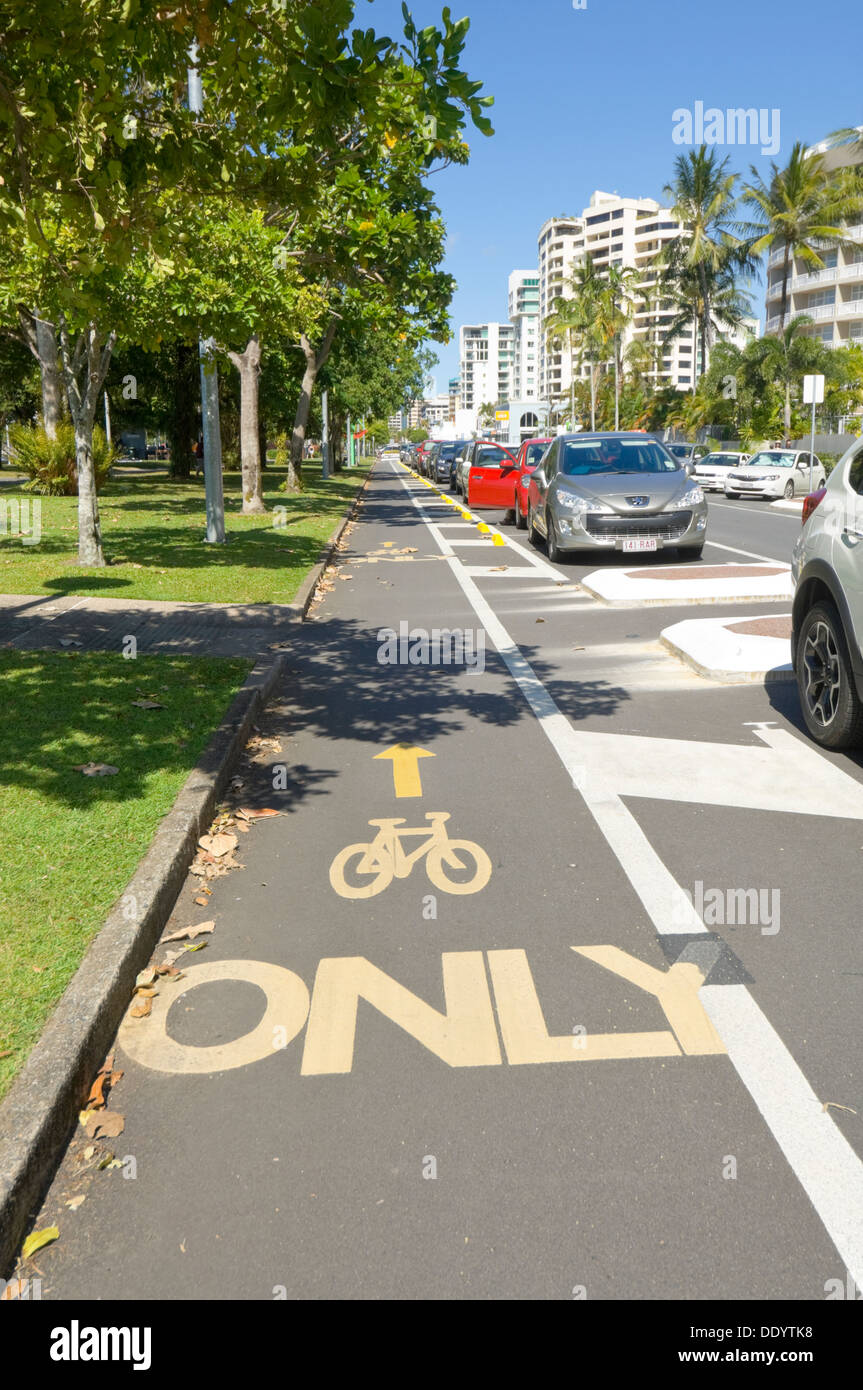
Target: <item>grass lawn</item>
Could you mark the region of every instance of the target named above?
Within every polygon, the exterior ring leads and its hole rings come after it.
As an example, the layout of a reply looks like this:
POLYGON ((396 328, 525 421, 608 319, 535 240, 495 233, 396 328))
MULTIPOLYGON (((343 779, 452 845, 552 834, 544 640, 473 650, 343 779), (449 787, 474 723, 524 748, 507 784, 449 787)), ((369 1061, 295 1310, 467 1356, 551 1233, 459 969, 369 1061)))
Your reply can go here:
POLYGON ((0 695, 4 717, 0 723, 0 1096, 5 1093, 107 914, 125 886, 184 781, 251 666, 251 662, 152 656, 125 661, 120 654, 23 652, 0 650, 0 695), (108 763, 120 769, 115 776, 86 777, 72 766, 92 761, 108 763), (131 703, 142 696, 160 701, 164 709, 142 710, 131 703))
MULTIPOLYGON (((304 465, 305 492, 295 495, 277 491, 286 471, 269 466, 263 475, 267 515, 243 517, 241 513, 241 474, 224 475, 227 545, 205 545, 204 485, 200 479, 173 480, 164 475, 125 475, 107 485, 99 498, 106 568, 83 571, 77 564, 77 498, 41 498, 41 539, 38 545, 24 545, 21 538, 0 532, 0 594, 57 595, 221 603, 290 603, 353 497, 368 468, 364 465, 322 481, 319 463, 304 465)), ((2 487, 0 501, 30 497, 31 509, 34 497, 16 488, 2 487)))

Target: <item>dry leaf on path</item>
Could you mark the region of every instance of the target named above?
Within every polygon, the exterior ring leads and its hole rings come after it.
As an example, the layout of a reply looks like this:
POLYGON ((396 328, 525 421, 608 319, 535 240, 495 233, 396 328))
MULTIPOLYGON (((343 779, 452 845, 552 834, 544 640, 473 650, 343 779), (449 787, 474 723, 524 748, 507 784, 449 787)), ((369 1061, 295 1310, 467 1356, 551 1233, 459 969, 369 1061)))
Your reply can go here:
POLYGON ((203 835, 198 842, 199 846, 207 853, 218 859, 236 849, 238 842, 237 837, 232 834, 203 835))
POLYGON ((125 1129, 125 1118, 120 1113, 105 1110, 91 1115, 85 1127, 86 1136, 92 1139, 110 1137, 118 1137, 125 1129))
POLYGON ((65 1202, 66 1207, 73 1211, 77 1210, 82 1205, 86 1199, 86 1194, 79 1194, 65 1202))
POLYGON ((145 699, 139 699, 131 702, 133 706, 146 710, 165 709, 164 705, 156 701, 145 699))
POLYGON ((282 813, 274 808, 265 808, 257 809, 245 807, 239 809, 236 814, 242 816, 246 819, 254 819, 278 816, 282 813))
POLYGON ((148 968, 140 972, 136 977, 135 988, 139 989, 155 984, 156 973, 154 968, 148 968))
POLYGON ((59 1238, 59 1230, 55 1225, 32 1233, 25 1240, 20 1257, 24 1260, 28 1259, 35 1252, 59 1238))
POLYGON ((129 1014, 133 1018, 144 1018, 150 1016, 152 1008, 152 1000, 146 999, 132 1007, 129 1014))
POLYGON ((215 921, 213 920, 191 927, 181 929, 161 939, 163 943, 182 940, 192 940, 196 935, 213 932, 215 928, 215 921))

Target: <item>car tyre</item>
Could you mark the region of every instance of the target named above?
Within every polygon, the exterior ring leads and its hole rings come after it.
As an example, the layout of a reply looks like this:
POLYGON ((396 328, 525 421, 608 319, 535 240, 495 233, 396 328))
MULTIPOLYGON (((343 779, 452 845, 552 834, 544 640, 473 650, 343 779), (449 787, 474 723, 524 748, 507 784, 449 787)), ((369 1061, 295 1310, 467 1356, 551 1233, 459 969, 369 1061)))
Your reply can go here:
POLYGON ((806 615, 800 628, 795 663, 798 688, 804 720, 810 736, 822 747, 836 749, 860 746, 863 742, 863 705, 855 685, 846 638, 838 611, 832 602, 825 600, 815 604, 806 615))
POLYGON ((546 511, 546 526, 547 530, 546 551, 549 562, 556 564, 564 563, 566 557, 558 542, 555 529, 553 517, 546 511))
POLYGON ((735 492, 725 491, 725 497, 733 499, 739 499, 740 494, 735 492))
POLYGON ((521 512, 520 506, 517 504, 515 508, 515 526, 517 530, 524 530, 527 525, 527 518, 521 512))
POLYGON ((795 489, 793 481, 789 480, 785 485, 784 496, 786 500, 792 500, 795 494, 795 489))
POLYGON ((537 547, 541 544, 542 539, 535 526, 533 510, 529 505, 527 520, 528 539, 531 544, 537 547))
POLYGON ((689 562, 700 561, 703 557, 704 541, 701 545, 691 546, 677 547, 677 553, 679 557, 689 562))

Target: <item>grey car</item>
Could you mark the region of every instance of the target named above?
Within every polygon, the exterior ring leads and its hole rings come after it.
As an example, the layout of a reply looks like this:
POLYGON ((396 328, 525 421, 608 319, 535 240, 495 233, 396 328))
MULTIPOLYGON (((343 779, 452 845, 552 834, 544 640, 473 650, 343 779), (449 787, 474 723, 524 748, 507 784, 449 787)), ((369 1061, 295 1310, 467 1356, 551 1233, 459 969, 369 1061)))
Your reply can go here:
POLYGON ((824 486, 804 500, 803 525, 791 557, 795 591, 792 613, 792 655, 804 719, 811 737, 823 747, 834 749, 863 746, 863 442, 856 440, 833 470, 824 486))
POLYGON ((695 560, 702 554, 707 528, 707 505, 701 488, 691 480, 683 466, 658 442, 643 433, 589 433, 558 436, 531 477, 528 492, 528 536, 535 545, 544 537, 549 558, 554 562, 576 552, 614 550, 629 553, 649 553, 673 547, 695 560))

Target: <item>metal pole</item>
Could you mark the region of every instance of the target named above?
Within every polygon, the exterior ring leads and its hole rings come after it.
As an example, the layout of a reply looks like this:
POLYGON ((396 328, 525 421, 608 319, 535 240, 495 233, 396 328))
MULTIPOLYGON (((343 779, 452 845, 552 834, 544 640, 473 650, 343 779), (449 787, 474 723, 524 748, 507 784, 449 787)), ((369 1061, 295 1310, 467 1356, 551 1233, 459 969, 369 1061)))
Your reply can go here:
POLYGON ((109 401, 106 390, 104 393, 104 408, 105 428, 106 442, 110 445, 112 440, 109 401))
POLYGON ((813 464, 815 448, 816 410, 816 403, 814 397, 818 394, 813 390, 811 445, 809 471, 809 492, 812 493, 813 469, 813 464))
MULTIPOLYGON (((213 354, 215 346, 213 339, 199 339, 199 349, 206 513, 206 543, 219 544, 226 542, 224 509, 221 442, 217 366, 213 354)), ((197 45, 193 44, 189 51, 188 88, 188 104, 190 112, 201 113, 203 106, 202 82, 197 66, 197 45)))
POLYGON ((348 467, 354 468, 354 456, 355 442, 353 436, 353 430, 350 414, 347 418, 348 454, 348 467))
POLYGON ((330 477, 329 458, 329 430, 328 407, 328 390, 323 390, 322 395, 322 477, 326 480, 330 477))

